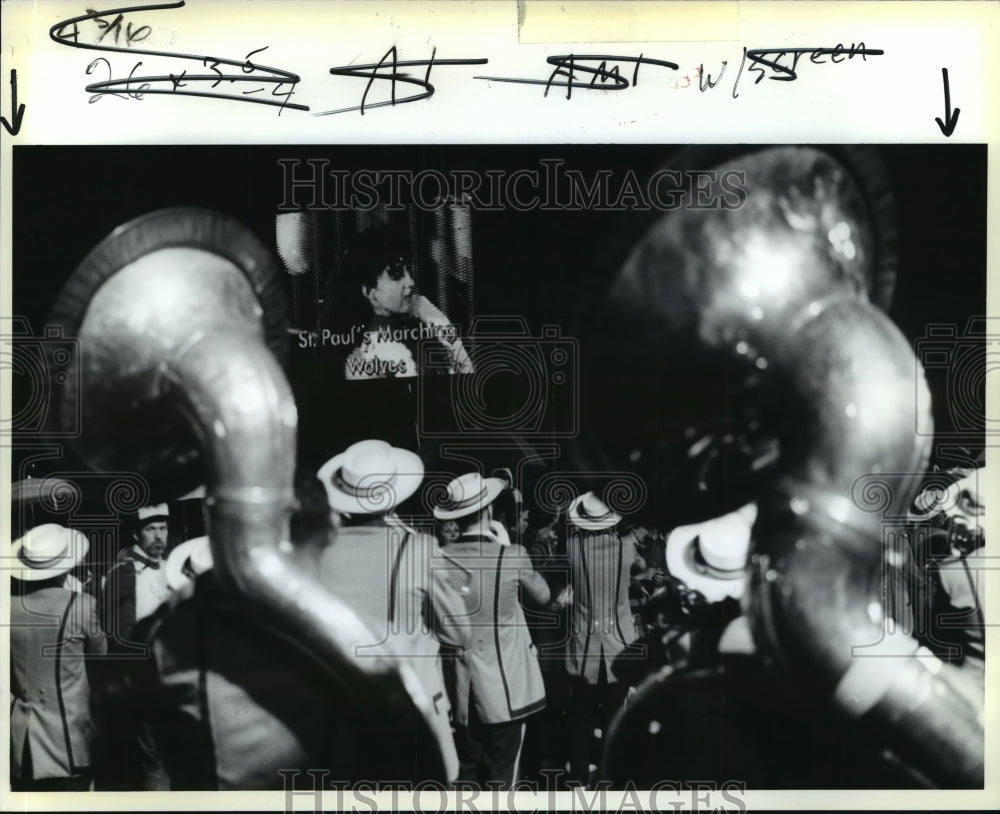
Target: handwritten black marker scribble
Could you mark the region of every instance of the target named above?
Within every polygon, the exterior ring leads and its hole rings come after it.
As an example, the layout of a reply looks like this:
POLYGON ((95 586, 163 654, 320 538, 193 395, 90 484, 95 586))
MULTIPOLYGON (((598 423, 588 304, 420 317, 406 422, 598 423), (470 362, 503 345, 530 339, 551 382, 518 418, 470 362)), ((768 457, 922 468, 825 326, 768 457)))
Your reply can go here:
MULTIPOLYGON (((143 83, 133 88, 131 81, 142 62, 137 60, 130 71, 129 78, 125 81, 124 92, 111 94, 123 98, 129 98, 140 101, 149 87, 149 83, 143 83)), ((106 58, 100 57, 88 64, 85 72, 89 76, 100 70, 106 71, 108 78, 107 83, 118 82, 112 78, 112 70, 110 62, 106 58)), ((91 104, 102 99, 104 94, 98 93, 91 96, 89 100, 91 104)))
POLYGON ((134 62, 127 78, 114 78, 110 60, 102 57, 91 62, 86 69, 87 76, 106 69, 109 78, 86 85, 85 92, 92 94, 91 104, 106 95, 139 101, 147 94, 177 95, 245 102, 279 107, 279 114, 286 108, 307 111, 309 106, 289 102, 301 78, 297 74, 274 67, 255 64, 250 58, 266 50, 265 46, 249 51, 241 61, 213 56, 149 50, 133 47, 134 43, 147 39, 152 30, 149 26, 133 27, 129 20, 123 30, 124 15, 137 12, 176 9, 185 6, 184 0, 169 3, 141 5, 101 11, 89 9, 87 14, 56 23, 49 30, 50 39, 61 45, 100 52, 168 58, 195 62, 211 73, 188 73, 187 69, 165 75, 143 76, 134 75, 143 62, 134 62), (93 21, 101 33, 96 43, 81 41, 81 24, 93 21), (225 82, 225 89, 237 83, 254 83, 262 87, 236 93, 218 89, 225 82), (116 44, 124 37, 124 45, 104 43, 112 30, 116 44), (268 86, 273 86, 268 97, 251 96, 266 90, 268 86), (229 73, 228 68, 240 68, 240 73, 229 73))
POLYGON ((859 57, 866 62, 868 56, 884 56, 884 51, 880 49, 868 49, 863 41, 846 47, 841 42, 832 47, 744 49, 739 71, 733 87, 732 96, 738 98, 739 83, 748 57, 750 61, 747 70, 758 74, 754 81, 755 85, 760 83, 765 77, 778 81, 795 81, 798 77, 797 68, 801 57, 808 54, 810 64, 826 64, 824 57, 830 56, 829 62, 836 64, 859 57), (790 64, 783 64, 781 60, 790 56, 790 64), (767 68, 773 72, 769 76, 767 68))
POLYGON ((11 100, 11 108, 12 114, 10 122, 6 117, 0 116, 0 123, 10 136, 15 136, 20 132, 25 110, 25 103, 18 105, 16 69, 11 69, 10 74, 11 100))
POLYGON ((709 89, 714 89, 717 84, 722 81, 728 62, 727 60, 722 60, 720 71, 713 81, 712 74, 706 72, 704 68, 704 63, 700 64, 698 69, 699 87, 699 92, 704 92, 709 89))
POLYGON ((935 120, 944 136, 949 138, 952 134, 956 126, 961 109, 956 107, 953 112, 951 108, 949 78, 947 68, 942 68, 942 74, 944 89, 945 108, 944 115, 944 122, 941 118, 935 117, 935 120))
POLYGON ((566 98, 571 99, 573 87, 588 90, 625 90, 638 84, 639 65, 651 65, 673 70, 680 69, 676 63, 645 57, 641 53, 639 57, 616 55, 569 55, 548 56, 546 63, 555 67, 547 79, 488 76, 476 76, 475 79, 506 83, 540 85, 545 85, 543 96, 547 96, 551 86, 567 88, 566 98), (617 63, 633 63, 634 67, 631 82, 623 76, 617 63), (575 76, 578 72, 591 77, 589 82, 576 81, 575 76), (564 82, 555 81, 557 77, 566 77, 564 82), (593 67, 590 62, 599 62, 599 66, 593 67), (601 84, 597 85, 599 79, 601 84))
MULTIPOLYGON (((253 103, 287 109, 310 111, 309 106, 289 102, 302 80, 298 74, 252 61, 270 47, 266 45, 248 51, 242 60, 211 56, 152 50, 136 47, 154 34, 153 26, 130 19, 126 15, 183 8, 185 0, 104 10, 88 8, 86 14, 55 23, 49 30, 50 38, 61 45, 109 54, 162 58, 198 63, 198 68, 185 67, 160 75, 142 75, 143 59, 134 59, 125 78, 108 57, 100 56, 86 65, 86 75, 100 79, 84 86, 92 104, 107 96, 140 102, 149 94, 188 96, 253 103)), ((359 104, 322 111, 313 115, 324 116, 398 105, 429 99, 436 91, 430 80, 434 67, 488 64, 488 58, 437 59, 435 47, 429 59, 400 60, 394 45, 377 62, 363 65, 345 65, 329 68, 329 75, 365 80, 359 104), (388 83, 389 99, 372 102, 368 99, 376 83, 388 83), (418 91, 406 96, 397 97, 397 83, 413 86, 418 91), (404 68, 425 68, 422 78, 405 72, 404 68)), ((546 78, 477 75, 473 78, 493 82, 544 86, 543 97, 554 87, 566 88, 566 98, 571 100, 574 89, 623 91, 637 86, 641 65, 677 72, 678 63, 644 56, 566 53, 545 58, 551 70, 546 78), (632 65, 631 78, 623 74, 623 66, 632 65)), ((794 48, 744 48, 731 96, 738 99, 744 70, 756 74, 753 84, 758 85, 764 78, 785 82, 797 80, 803 56, 812 64, 835 63, 883 55, 884 50, 867 48, 864 41, 846 46, 794 48)), ((716 88, 727 72, 728 60, 722 60, 717 74, 707 73, 703 62, 685 75, 671 73, 666 86, 672 89, 692 88, 694 73, 701 94, 716 88)), ((945 119, 937 121, 944 134, 949 137, 957 122, 959 110, 951 111, 947 71, 943 70, 945 89, 945 119)), ((16 106, 16 85, 12 76, 14 94, 13 125, 4 118, 4 127, 13 134, 19 129, 24 106, 16 106)))
POLYGON ((366 109, 409 103, 429 98, 435 93, 435 88, 429 81, 432 68, 436 66, 474 65, 489 63, 487 58, 455 59, 436 59, 436 47, 432 49, 431 57, 427 60, 398 60, 397 48, 393 45, 376 64, 338 66, 328 69, 331 75, 366 79, 367 83, 359 105, 319 112, 313 115, 323 116, 358 111, 363 115, 366 109), (368 94, 376 81, 386 81, 390 83, 390 99, 371 103, 367 102, 368 94), (396 94, 396 82, 413 85, 422 88, 421 92, 397 99, 396 94), (426 67, 424 78, 420 79, 399 71, 399 67, 426 67))
MULTIPOLYGON (((97 42, 102 43, 106 37, 113 34, 114 42, 117 46, 122 38, 128 47, 146 39, 152 32, 152 28, 148 25, 137 26, 134 30, 132 21, 125 21, 125 13, 118 13, 114 20, 110 21, 98 15, 103 13, 91 8, 85 9, 89 15, 93 15, 92 20, 102 32, 97 42), (125 29, 121 28, 123 23, 127 24, 125 29)), ((75 27, 74 37, 78 37, 78 28, 75 27)))

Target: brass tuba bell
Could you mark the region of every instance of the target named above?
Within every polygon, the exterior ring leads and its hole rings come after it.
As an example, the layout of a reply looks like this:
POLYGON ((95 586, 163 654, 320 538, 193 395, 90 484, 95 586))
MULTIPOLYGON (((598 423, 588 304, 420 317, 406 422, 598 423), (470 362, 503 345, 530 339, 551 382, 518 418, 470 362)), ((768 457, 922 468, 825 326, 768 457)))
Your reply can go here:
MULTIPOLYGON (((592 324, 589 340, 595 367, 584 387, 602 387, 602 366, 621 382, 650 368, 663 377, 663 393, 683 410, 686 393, 671 391, 684 359, 721 361, 727 377, 743 384, 743 399, 773 441, 773 453, 759 469, 733 451, 715 492, 730 488, 728 512, 752 498, 759 504, 748 563, 749 599, 745 604, 760 662, 813 693, 842 716, 872 724, 878 741, 915 774, 936 785, 974 787, 983 783, 983 710, 957 668, 919 651, 917 640, 888 631, 878 590, 883 556, 883 518, 904 515, 928 462, 931 422, 926 381, 906 339, 885 314, 870 301, 868 284, 881 244, 859 186, 832 153, 809 147, 766 148, 716 165, 718 179, 728 171, 745 173, 746 202, 735 208, 686 206, 656 218, 632 244, 592 324), (856 485, 863 477, 885 476, 885 504, 876 511, 857 499, 856 485), (616 331, 614 342, 602 330, 616 331)), ((658 413, 647 418, 631 416, 629 427, 602 447, 602 467, 650 467, 646 473, 657 502, 683 501, 663 486, 689 457, 683 444, 670 446, 658 413)), ((627 777, 622 755, 634 754, 637 733, 647 739, 655 708, 676 708, 674 693, 689 691, 692 676, 661 677, 648 685, 610 736, 610 774, 627 777)), ((726 684, 725 670, 706 677, 714 693, 726 684)), ((665 737, 685 737, 663 720, 665 737)), ((731 435, 740 431, 731 411, 726 426, 731 435)))
POLYGON ((366 625, 320 581, 312 553, 289 538, 289 517, 295 502, 293 483, 296 455, 297 408, 280 362, 288 335, 285 299, 275 259, 250 231, 226 215, 193 207, 155 211, 118 227, 83 260, 58 296, 49 321, 79 341, 80 379, 55 390, 57 416, 72 417, 80 410, 83 433, 72 442, 77 453, 94 469, 129 468, 148 479, 153 495, 175 498, 201 483, 206 484, 207 526, 217 578, 260 624, 298 645, 327 669, 338 686, 361 706, 380 709, 394 736, 379 761, 394 779, 445 777, 443 762, 428 720, 430 702, 406 663, 384 658, 353 659, 354 643, 374 640, 366 625))

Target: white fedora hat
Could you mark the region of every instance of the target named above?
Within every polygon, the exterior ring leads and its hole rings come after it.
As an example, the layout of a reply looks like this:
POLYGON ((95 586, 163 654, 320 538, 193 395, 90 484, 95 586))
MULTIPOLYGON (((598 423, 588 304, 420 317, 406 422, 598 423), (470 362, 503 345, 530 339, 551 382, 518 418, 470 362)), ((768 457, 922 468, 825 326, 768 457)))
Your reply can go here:
POLYGON ((318 477, 325 487, 330 505, 335 511, 353 514, 386 514, 416 491, 424 476, 424 465, 419 456, 407 450, 396 448, 381 440, 371 439, 355 443, 342 453, 328 460, 318 471, 318 477))
POLYGON ((584 530, 593 531, 607 529, 620 522, 622 516, 613 511, 599 498, 591 490, 577 497, 569 506, 567 513, 569 522, 573 525, 584 530))
POLYGON ((666 545, 666 564, 671 575, 703 594, 708 601, 720 601, 726 597, 741 598, 745 588, 745 569, 751 535, 751 530, 756 518, 756 504, 751 503, 734 512, 696 524, 677 527, 669 534, 666 545))
POLYGON ((478 513, 495 500, 506 486, 500 478, 483 478, 479 472, 473 472, 461 476, 452 480, 448 485, 445 498, 433 508, 433 514, 436 519, 442 520, 455 519, 478 513))
POLYGON ((38 581, 53 578, 67 573, 86 556, 89 549, 89 539, 79 531, 67 528, 57 524, 43 524, 30 530, 12 544, 13 557, 16 562, 13 575, 22 581, 38 581))
POLYGON ((171 590, 178 591, 191 581, 190 574, 199 575, 211 569, 213 564, 209 539, 206 535, 182 542, 173 549, 167 559, 165 571, 167 583, 171 590))

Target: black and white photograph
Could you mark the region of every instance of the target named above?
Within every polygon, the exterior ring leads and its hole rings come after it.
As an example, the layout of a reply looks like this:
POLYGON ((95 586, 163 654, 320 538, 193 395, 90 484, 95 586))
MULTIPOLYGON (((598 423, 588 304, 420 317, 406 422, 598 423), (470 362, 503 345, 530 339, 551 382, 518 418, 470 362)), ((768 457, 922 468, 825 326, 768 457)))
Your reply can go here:
POLYGON ((997 328, 986 316, 986 145, 223 146, 14 147, 13 153, 12 398, 10 783, 13 791, 245 791, 303 789, 385 789, 712 789, 732 803, 751 790, 983 788, 986 623, 978 583, 985 561, 985 354, 997 328))
POLYGON ((169 0, 128 6, 4 0, 0 61, 0 595, 0 686, 11 702, 0 747, 0 811, 185 810, 520 812, 997 809, 997 605, 1000 576, 986 494, 997 494, 998 268, 997 4, 574 0, 430 2, 169 0))

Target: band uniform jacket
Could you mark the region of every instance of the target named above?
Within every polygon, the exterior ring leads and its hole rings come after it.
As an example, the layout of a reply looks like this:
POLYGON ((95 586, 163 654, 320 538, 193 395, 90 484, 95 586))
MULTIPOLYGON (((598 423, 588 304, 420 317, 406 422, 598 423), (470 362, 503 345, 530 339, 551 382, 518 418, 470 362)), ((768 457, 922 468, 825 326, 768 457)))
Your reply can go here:
POLYGON ((361 525, 341 527, 322 553, 320 567, 324 580, 342 600, 355 610, 373 633, 372 641, 355 643, 355 659, 378 656, 406 659, 414 670, 433 706, 433 721, 450 779, 457 775, 458 763, 448 715, 450 706, 443 678, 439 639, 444 634, 435 611, 452 615, 462 606, 449 603, 449 596, 438 597, 437 603, 432 601, 432 575, 439 552, 437 540, 430 535, 420 533, 391 518, 386 525, 361 525))
POLYGON ((135 636, 149 641, 149 658, 137 660, 134 667, 137 716, 150 725, 155 745, 170 781, 171 790, 274 790, 283 788, 282 770, 321 769, 347 771, 337 754, 340 713, 336 684, 311 657, 289 642, 258 625, 253 608, 232 602, 216 583, 213 571, 198 576, 193 596, 171 605, 166 604, 136 628, 135 636))
POLYGON ((130 652, 141 653, 141 643, 134 634, 137 623, 152 614, 169 595, 165 574, 165 561, 156 562, 147 558, 134 546, 121 551, 105 578, 101 594, 101 623, 108 635, 109 649, 114 652, 130 652))
POLYGON ((585 531, 571 527, 567 548, 574 599, 570 608, 567 668, 571 675, 585 678, 588 683, 598 684, 602 660, 610 683, 615 681, 611 668, 615 658, 637 638, 629 601, 630 574, 635 555, 634 546, 624 544, 615 530, 585 531))
POLYGON ((456 722, 468 725, 470 697, 474 699, 479 718, 486 724, 502 723, 522 718, 545 707, 545 691, 537 656, 519 599, 521 591, 529 602, 542 605, 549 601, 550 590, 542 577, 534 571, 526 550, 520 545, 503 546, 490 537, 476 533, 463 535, 456 541, 442 548, 443 569, 435 571, 435 578, 444 588, 434 596, 458 595, 464 607, 464 616, 459 618, 442 614, 451 639, 459 646, 459 656, 455 665, 455 690, 456 722))
POLYGON ((78 774, 92 765, 97 731, 91 708, 91 690, 87 670, 87 657, 100 657, 106 653, 106 640, 98 622, 96 604, 92 596, 58 587, 49 581, 37 587, 15 581, 10 610, 11 682, 11 774, 22 779, 62 778, 78 774), (23 752, 26 741, 31 755, 32 778, 21 777, 23 752))

